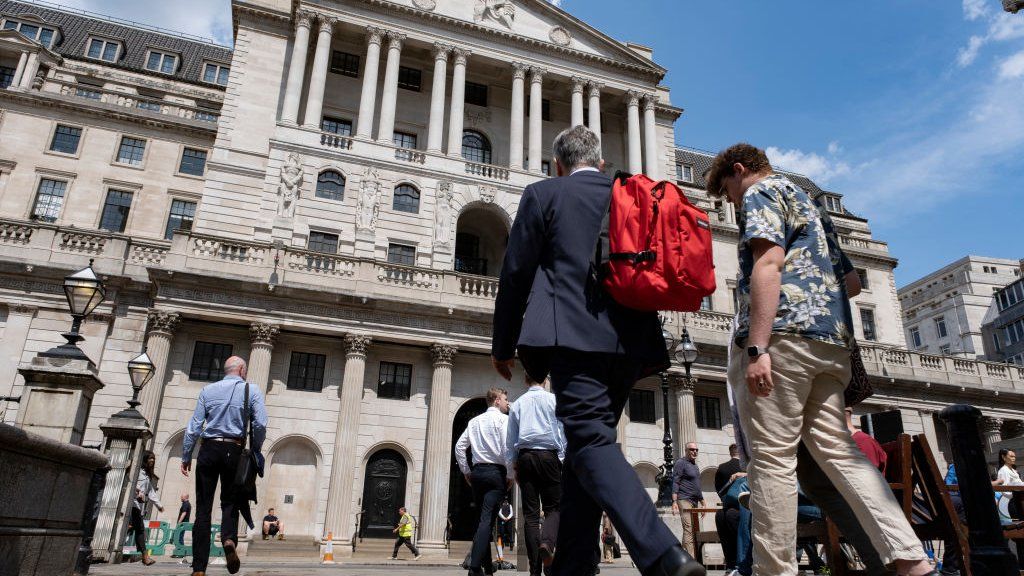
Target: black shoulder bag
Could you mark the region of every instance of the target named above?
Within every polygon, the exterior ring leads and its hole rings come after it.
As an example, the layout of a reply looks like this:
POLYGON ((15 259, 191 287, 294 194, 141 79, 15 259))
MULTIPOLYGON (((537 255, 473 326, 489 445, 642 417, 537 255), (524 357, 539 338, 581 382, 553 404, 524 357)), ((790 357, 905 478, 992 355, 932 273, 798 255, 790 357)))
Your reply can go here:
POLYGON ((253 433, 251 423, 252 417, 250 405, 249 385, 246 381, 243 409, 243 415, 244 425, 242 441, 242 449, 234 480, 236 494, 255 495, 256 491, 256 477, 258 473, 258 464, 255 452, 251 449, 253 433))

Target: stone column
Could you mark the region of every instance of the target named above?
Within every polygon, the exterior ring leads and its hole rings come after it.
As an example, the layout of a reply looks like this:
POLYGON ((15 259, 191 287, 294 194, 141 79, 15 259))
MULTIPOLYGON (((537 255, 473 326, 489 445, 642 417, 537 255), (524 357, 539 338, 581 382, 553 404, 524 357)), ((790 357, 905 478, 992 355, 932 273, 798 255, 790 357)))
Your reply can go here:
POLYGON ((601 139, 601 126, 600 103, 601 90, 604 85, 593 82, 589 84, 589 123, 588 127, 601 139))
POLYGON ((378 132, 378 141, 382 143, 391 144, 393 140, 398 88, 398 81, 400 60, 403 43, 406 37, 404 34, 388 31, 387 36, 389 41, 383 92, 381 102, 381 107, 378 132))
POLYGON ((424 464, 420 530, 420 545, 425 549, 441 549, 444 545, 444 533, 448 500, 450 465, 452 454, 451 434, 452 430, 452 418, 450 406, 453 361, 457 350, 453 345, 434 344, 431 348, 433 371, 428 417, 426 450, 424 464))
POLYGON ((624 455, 627 453, 627 441, 628 443, 627 428, 630 420, 626 410, 623 410, 616 428, 617 441, 624 455))
POLYGON ((542 89, 543 77, 548 72, 544 69, 533 67, 531 73, 530 99, 528 168, 532 172, 540 173, 542 166, 542 89))
POLYGON ((30 90, 40 65, 38 52, 31 52, 28 56, 20 82, 20 87, 25 90, 30 90))
POLYGON ((990 456, 995 455, 994 445, 1001 440, 1001 429, 1003 422, 1002 418, 982 417, 980 423, 981 430, 986 452, 990 456))
POLYGON ((676 425, 677 434, 676 453, 681 455, 686 443, 697 441, 698 436, 695 415, 695 407, 694 394, 696 382, 696 377, 688 380, 683 375, 669 374, 670 385, 675 393, 677 405, 677 415, 678 421, 676 425))
MULTIPOLYGON (((8 315, 4 331, 4 337, 0 342, 0 395, 15 396, 18 371, 32 322, 37 310, 36 306, 12 305, 8 309, 8 315)), ((15 404, 9 404, 5 418, 8 422, 13 421, 17 409, 15 404)))
POLYGON ((584 106, 584 89, 586 81, 583 77, 573 76, 571 79, 572 90, 571 103, 571 126, 584 125, 584 116, 583 112, 584 106))
POLYGON ((646 159, 646 173, 652 180, 660 180, 660 166, 661 158, 659 153, 657 144, 658 142, 655 109, 658 101, 658 96, 651 94, 646 94, 643 99, 643 112, 645 149, 644 152, 646 159))
POLYGON ((251 349, 248 364, 248 380, 252 383, 258 385, 262 393, 266 395, 268 388, 272 354, 275 340, 279 332, 279 326, 270 324, 257 322, 253 322, 250 326, 251 349))
POLYGON ((509 167, 518 170, 523 169, 523 152, 524 94, 525 75, 528 68, 524 63, 513 62, 513 76, 511 109, 509 167))
POLYGON ((372 339, 367 335, 348 334, 345 338, 346 359, 342 384, 340 391, 340 408, 338 414, 331 468, 331 475, 324 529, 324 538, 331 532, 334 541, 352 542, 348 530, 354 530, 354 523, 351 518, 354 480, 354 470, 356 466, 360 410, 365 374, 366 350, 372 339))
POLYGON ((310 28, 314 15, 311 11, 303 10, 298 10, 295 17, 295 32, 285 94, 283 103, 281 119, 283 123, 297 125, 299 103, 303 85, 309 39, 310 28))
POLYGON ((639 107, 640 93, 633 90, 626 92, 627 110, 628 148, 628 161, 629 171, 634 174, 638 174, 643 172, 641 148, 640 120, 639 115, 639 107))
POLYGON ((156 435, 169 371, 168 366, 170 347, 175 331, 180 322, 180 315, 176 312, 170 312, 159 310, 150 310, 148 314, 149 330, 146 341, 146 351, 155 368, 154 373, 150 381, 140 392, 141 410, 142 415, 148 420, 154 442, 156 435))
POLYGON ((366 139, 372 138, 373 121, 376 104, 376 95, 381 42, 385 31, 370 25, 367 29, 367 45, 366 60, 363 72, 363 82, 361 92, 356 130, 356 137, 366 139))
POLYGON ((320 16, 319 28, 317 42, 306 105, 303 123, 304 127, 319 130, 321 123, 322 111, 329 61, 331 54, 331 44, 334 27, 338 20, 332 17, 320 16))
POLYGON ((10 87, 20 87, 21 80, 28 58, 28 51, 22 51, 21 55, 11 82, 10 87))
POLYGON ((448 147, 447 151, 449 156, 461 157, 462 149, 462 139, 464 119, 465 82, 467 61, 470 51, 462 48, 453 48, 454 63, 449 120, 448 147))
POLYGON ((449 54, 452 49, 450 45, 435 42, 433 50, 435 63, 431 97, 431 103, 429 121, 427 150, 433 152, 442 152, 444 121, 444 102, 446 91, 446 85, 447 63, 449 54))

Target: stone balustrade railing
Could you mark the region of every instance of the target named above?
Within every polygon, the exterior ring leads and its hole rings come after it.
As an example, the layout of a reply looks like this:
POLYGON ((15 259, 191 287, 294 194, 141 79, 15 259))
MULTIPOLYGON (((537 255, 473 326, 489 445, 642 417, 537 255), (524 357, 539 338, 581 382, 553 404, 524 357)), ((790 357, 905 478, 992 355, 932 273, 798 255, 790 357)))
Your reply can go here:
POLYGON ((395 148, 395 159, 401 161, 420 164, 424 164, 426 160, 426 155, 424 152, 412 149, 404 148, 395 148))
POLYGON ((888 247, 887 243, 882 241, 857 237, 846 235, 839 235, 840 242, 843 246, 868 250, 888 253, 888 247))
POLYGON ((43 86, 42 93, 53 92, 87 101, 95 102, 162 115, 216 124, 219 115, 217 111, 175 102, 147 97, 129 93, 105 89, 101 87, 86 85, 55 78, 49 78, 43 86))
POLYGON ((339 134, 327 132, 322 132, 320 138, 321 145, 330 148, 344 150, 351 150, 353 145, 353 140, 351 137, 339 134))
POLYGON ((478 163, 467 161, 465 163, 465 172, 472 175, 485 178, 505 181, 509 180, 509 169, 504 167, 494 165, 478 163))
POLYGON ((993 392, 1002 390, 1024 392, 1024 366, 996 363, 966 358, 926 354, 898 348, 892 348, 861 342, 861 354, 869 374, 882 378, 901 379, 930 383, 992 388, 993 392))

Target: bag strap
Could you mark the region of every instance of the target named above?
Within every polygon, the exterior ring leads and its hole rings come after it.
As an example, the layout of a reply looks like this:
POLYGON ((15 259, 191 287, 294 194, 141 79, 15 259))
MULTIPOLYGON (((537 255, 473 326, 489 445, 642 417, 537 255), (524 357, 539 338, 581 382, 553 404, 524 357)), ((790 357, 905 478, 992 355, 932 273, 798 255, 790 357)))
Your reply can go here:
POLYGON ((246 380, 245 387, 243 409, 243 425, 242 448, 243 452, 246 448, 246 445, 248 438, 251 434, 249 396, 249 388, 250 384, 246 380))

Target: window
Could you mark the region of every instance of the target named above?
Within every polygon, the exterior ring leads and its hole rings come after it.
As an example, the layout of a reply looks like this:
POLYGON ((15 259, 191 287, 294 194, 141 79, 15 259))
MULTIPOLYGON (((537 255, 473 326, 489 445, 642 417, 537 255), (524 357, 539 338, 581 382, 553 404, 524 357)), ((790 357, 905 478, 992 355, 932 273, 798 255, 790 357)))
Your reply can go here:
POLYGON ((76 89, 76 96, 96 100, 100 100, 102 97, 102 93, 98 90, 89 87, 78 86, 76 89))
POLYGON ((922 340, 919 328, 915 326, 915 327, 910 328, 910 334, 912 343, 915 349, 922 347, 922 340))
POLYGON ((407 184, 403 184, 396 187, 394 191, 393 206, 393 210, 411 213, 418 213, 420 198, 420 194, 418 190, 412 186, 407 184))
POLYGON ((951 346, 949 344, 945 344, 940 346, 940 353, 943 355, 950 355, 951 350, 951 346))
POLYGON ((40 181, 36 199, 31 218, 46 222, 55 222, 60 212, 65 194, 67 183, 62 181, 43 178, 40 181))
POLYGON ((177 65, 177 56, 175 55, 154 50, 151 50, 148 54, 145 67, 147 70, 159 72, 165 74, 172 74, 176 71, 177 65))
POLYGON ((165 231, 165 239, 172 239, 175 230, 191 230, 194 219, 197 202, 177 199, 173 199, 165 231))
POLYGON ((322 120, 321 125, 321 131, 328 132, 350 137, 352 133, 352 122, 349 120, 334 118, 325 116, 322 120))
POLYGON ((162 112, 162 106, 159 102, 150 100, 136 100, 136 107, 140 109, 158 112, 162 112))
POLYGON ((1021 341, 1024 340, 1024 318, 1006 326, 1005 330, 1006 332, 1006 345, 1009 346, 1021 341))
POLYGON ((856 272, 862 287, 862 289, 867 290, 870 288, 870 285, 867 272, 865 269, 855 268, 855 272, 856 272))
POLYGON ((118 57, 120 44, 116 42, 95 38, 91 38, 88 45, 87 56, 90 58, 97 59, 109 62, 115 62, 118 57))
POLYGON ((709 311, 713 310, 712 305, 712 299, 710 295, 703 297, 701 303, 700 310, 709 311))
POLYGON ((79 143, 82 132, 82 128, 57 124, 50 146, 50 151, 68 154, 77 154, 79 143))
POLYGON ((861 309, 860 311, 863 333, 865 340, 873 341, 877 339, 875 322, 874 311, 870 309, 861 309))
POLYGON ((219 115, 215 112, 208 111, 199 109, 195 111, 194 116, 196 120, 208 122, 215 122, 219 119, 219 115))
POLYGON ((693 166, 689 164, 677 163, 676 166, 676 180, 682 182, 693 183, 693 166))
POLYGON ((826 204, 827 210, 831 212, 842 213, 843 211, 841 198, 834 196, 826 196, 826 204))
POLYGON ((698 428, 707 429, 722 429, 722 423, 719 397, 714 397, 694 395, 695 409, 695 418, 698 428))
POLYGON ((491 146, 487 138, 480 133, 472 130, 463 131, 462 154, 463 158, 469 161, 484 164, 491 164, 492 158, 491 146))
POLYGON ((415 265, 415 247, 401 244, 389 244, 388 248, 387 259, 389 263, 404 265, 415 265))
POLYGON ((290 389, 318 392, 322 391, 326 355, 298 352, 292 352, 286 387, 290 389))
POLYGON ((399 68, 398 87, 418 92, 421 90, 422 84, 422 72, 418 69, 401 66, 399 68))
POLYGON ((227 85, 230 68, 228 66, 214 63, 205 63, 204 67, 203 80, 204 82, 216 84, 223 86, 227 85))
POLYGON ((997 353, 1001 351, 1002 346, 1000 342, 1000 338, 998 332, 992 334, 992 338, 994 349, 997 353))
POLYGON ((413 149, 417 149, 418 140, 416 134, 405 133, 401 132, 395 132, 393 135, 393 141, 395 146, 399 148, 413 149))
POLYGON ((486 258, 481 258, 479 249, 480 239, 477 235, 465 232, 457 232, 456 236, 455 257, 455 271, 461 273, 485 276, 487 275, 488 262, 486 258))
POLYGON ((344 200, 345 185, 346 181, 343 175, 336 171, 328 170, 319 174, 317 181, 315 196, 319 198, 340 201, 344 200))
POLYGON ((476 83, 466 81, 465 86, 465 103, 483 107, 487 107, 488 103, 488 85, 476 83))
POLYGON ((944 338, 948 336, 947 329, 944 316, 934 320, 937 334, 939 338, 944 338))
POLYGON ((552 174, 551 162, 547 160, 542 160, 541 167, 541 172, 546 176, 551 176, 552 174))
POLYGON ((338 252, 338 246, 339 240, 338 235, 314 231, 311 231, 309 238, 309 250, 322 253, 335 254, 338 252))
POLYGON ((120 143, 116 161, 119 163, 135 166, 140 166, 143 160, 146 143, 145 139, 139 139, 127 136, 123 136, 120 143))
POLYGON ((330 72, 358 78, 359 74, 360 58, 358 55, 337 51, 333 51, 330 66, 330 72))
POLYGON ((14 75, 16 71, 13 67, 0 66, 0 90, 9 87, 13 82, 14 75))
POLYGON ((403 400, 408 400, 410 397, 412 365, 387 362, 381 362, 380 365, 377 394, 379 398, 385 398, 403 400))
POLYGON ((102 213, 99 227, 101 229, 119 233, 124 232, 131 206, 133 196, 133 192, 111 189, 108 192, 102 213))
MULTIPOLYGON (((542 121, 551 121, 551 110, 550 106, 551 104, 550 100, 546 99, 542 99, 541 112, 542 121)), ((531 98, 528 94, 525 99, 525 109, 528 115, 531 108, 531 98)))
POLYGON ((1003 289, 997 296, 999 310, 1003 311, 1008 308, 1015 305, 1024 299, 1024 283, 1016 282, 1015 283, 1003 289))
POLYGON ((25 22, 21 22, 9 19, 4 22, 4 30, 18 30, 22 35, 31 40, 37 41, 48 48, 52 47, 53 42, 55 35, 55 29, 25 22))
POLYGON ((190 380, 207 381, 217 381, 223 376, 223 364, 232 354, 233 345, 196 341, 189 373, 190 380))
POLYGON ((629 417, 632 422, 652 424, 656 423, 655 394, 653 390, 636 389, 630 390, 629 403, 629 417))
POLYGON ((185 147, 183 151, 178 171, 183 174, 202 176, 205 171, 205 165, 207 156, 207 152, 204 150, 189 148, 185 147))

